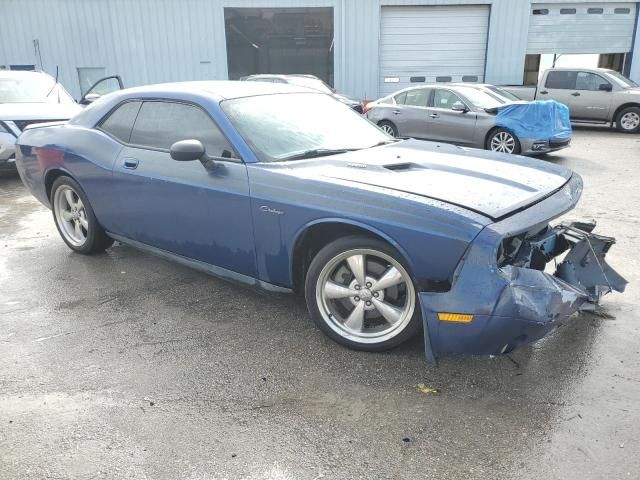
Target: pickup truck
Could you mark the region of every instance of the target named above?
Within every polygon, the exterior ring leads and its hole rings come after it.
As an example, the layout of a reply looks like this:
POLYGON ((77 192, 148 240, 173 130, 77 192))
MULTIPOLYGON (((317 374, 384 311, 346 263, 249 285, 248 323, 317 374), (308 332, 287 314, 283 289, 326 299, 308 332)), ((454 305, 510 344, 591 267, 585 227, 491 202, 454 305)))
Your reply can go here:
POLYGON ((599 123, 605 124, 614 122, 619 132, 630 133, 640 132, 640 86, 631 80, 613 70, 599 68, 553 68, 544 72, 537 86, 525 87, 506 86, 502 88, 524 100, 537 100, 552 99, 563 103, 569 107, 571 120, 576 122, 599 123))

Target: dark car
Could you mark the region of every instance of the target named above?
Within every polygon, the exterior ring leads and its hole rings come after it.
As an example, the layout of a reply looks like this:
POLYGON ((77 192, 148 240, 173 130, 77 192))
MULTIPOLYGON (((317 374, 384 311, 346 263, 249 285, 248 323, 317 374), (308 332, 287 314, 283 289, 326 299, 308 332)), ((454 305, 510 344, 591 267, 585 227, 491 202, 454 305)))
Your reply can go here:
POLYGON ((273 83, 283 83, 312 89, 332 96, 341 102, 347 105, 362 115, 364 108, 363 102, 354 98, 337 93, 336 90, 314 75, 302 74, 258 74, 245 77, 241 80, 248 81, 257 81, 273 83))
POLYGON ((273 292, 303 292, 313 320, 329 337, 352 348, 378 351, 396 346, 424 329, 427 358, 444 352, 501 353, 543 337, 573 313, 612 289, 622 291, 626 282, 605 263, 604 256, 614 240, 592 234, 593 224, 562 224, 551 227, 550 222, 574 207, 582 191, 581 177, 565 168, 536 160, 421 141, 394 139, 352 110, 324 95, 307 89, 256 82, 192 82, 129 89, 99 99, 66 124, 28 128, 18 139, 18 169, 24 183, 40 201, 51 208, 61 237, 73 251, 86 254, 103 251, 116 240, 225 278, 273 292), (545 273, 544 267, 565 252, 555 274, 545 273))

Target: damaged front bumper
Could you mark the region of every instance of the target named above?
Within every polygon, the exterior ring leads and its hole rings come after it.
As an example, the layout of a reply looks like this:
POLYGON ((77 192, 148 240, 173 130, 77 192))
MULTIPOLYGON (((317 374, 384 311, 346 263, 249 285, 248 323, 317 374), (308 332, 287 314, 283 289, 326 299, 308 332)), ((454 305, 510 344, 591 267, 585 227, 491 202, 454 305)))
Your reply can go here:
POLYGON ((605 262, 605 255, 616 241, 612 238, 593 234, 595 223, 568 223, 550 227, 545 222, 535 223, 540 216, 551 213, 556 216, 577 203, 581 190, 581 183, 579 177, 559 193, 528 210, 506 220, 489 226, 474 240, 453 279, 449 292, 422 292, 419 297, 423 314, 426 356, 428 361, 434 361, 441 353, 499 354, 508 352, 521 345, 535 341, 547 335, 579 310, 593 309, 603 295, 611 291, 623 292, 627 282, 605 262), (461 314, 443 322, 443 312, 461 314), (548 267, 557 264, 555 271, 545 271, 548 267), (522 227, 534 219, 533 226, 522 227))

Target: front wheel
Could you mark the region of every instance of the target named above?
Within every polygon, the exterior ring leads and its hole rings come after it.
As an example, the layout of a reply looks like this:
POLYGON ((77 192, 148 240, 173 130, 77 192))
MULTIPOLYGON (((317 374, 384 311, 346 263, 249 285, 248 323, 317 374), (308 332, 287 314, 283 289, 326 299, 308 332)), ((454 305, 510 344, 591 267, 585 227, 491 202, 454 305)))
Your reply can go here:
POLYGON ((619 112, 616 118, 616 127, 620 132, 627 133, 636 133, 640 132, 640 107, 628 107, 619 112))
POLYGON ((512 133, 508 130, 503 128, 499 128, 491 133, 487 140, 487 149, 497 152, 513 154, 519 154, 521 151, 520 143, 516 135, 512 133))
POLYGON ((98 222, 87 198, 77 182, 69 177, 61 176, 54 183, 51 190, 51 203, 54 219, 58 230, 62 238, 71 249, 79 253, 86 254, 99 253, 112 245, 113 240, 108 237, 98 222))
POLYGON ((390 349, 410 339, 420 329, 421 319, 415 286, 407 268, 397 252, 385 242, 362 236, 352 236, 339 239, 326 246, 315 256, 307 272, 305 290, 307 305, 314 321, 321 330, 336 342, 357 350, 378 351, 390 349))

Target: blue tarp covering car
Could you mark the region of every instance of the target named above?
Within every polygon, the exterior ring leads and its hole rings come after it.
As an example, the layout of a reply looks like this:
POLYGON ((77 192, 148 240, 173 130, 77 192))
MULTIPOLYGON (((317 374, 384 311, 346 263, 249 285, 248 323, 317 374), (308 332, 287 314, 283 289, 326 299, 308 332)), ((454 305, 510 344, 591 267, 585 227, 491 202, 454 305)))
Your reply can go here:
POLYGON ((542 138, 550 140, 561 139, 567 139, 571 137, 572 131, 568 106, 553 100, 542 100, 544 101, 522 102, 512 103, 499 108, 496 115, 496 125, 508 129, 520 138, 542 138))

